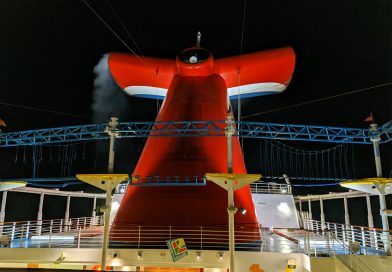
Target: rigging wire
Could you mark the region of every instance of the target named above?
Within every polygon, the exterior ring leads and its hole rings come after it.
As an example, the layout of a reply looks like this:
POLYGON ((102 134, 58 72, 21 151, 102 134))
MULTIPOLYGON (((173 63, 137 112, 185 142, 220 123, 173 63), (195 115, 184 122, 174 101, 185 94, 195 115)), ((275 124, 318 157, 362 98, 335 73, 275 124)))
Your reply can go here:
POLYGON ((283 107, 262 112, 252 114, 244 116, 241 118, 243 119, 268 113, 275 112, 286 109, 293 108, 313 103, 331 99, 334 98, 352 94, 377 88, 390 85, 392 84, 391 82, 387 82, 389 83, 385 83, 373 86, 360 89, 335 95, 316 99, 314 100, 307 101, 300 103, 283 107))
POLYGON ((8 106, 13 107, 27 109, 32 110, 45 112, 57 114, 61 115, 65 115, 74 117, 85 118, 90 118, 87 116, 81 115, 69 113, 56 111, 52 110, 48 110, 48 109, 32 107, 18 104, 14 104, 10 103, 0 102, 0 105, 8 106))
POLYGON ((133 37, 128 30, 125 25, 122 21, 118 14, 110 3, 110 1, 108 0, 106 0, 106 2, 108 5, 110 9, 128 36, 137 49, 141 56, 145 57, 141 49, 138 45, 133 37))
POLYGON ((143 63, 146 67, 149 67, 125 42, 107 23, 106 22, 98 13, 86 0, 82 0, 85 5, 89 8, 100 21, 114 34, 123 45, 131 51, 139 61, 143 63))
MULTIPOLYGON (((241 88, 240 90, 241 82, 241 65, 243 46, 244 32, 245 28, 246 10, 247 4, 247 0, 244 0, 243 16, 242 21, 241 39, 240 44, 239 64, 238 71, 237 69, 238 77, 238 88, 237 107, 237 119, 240 123, 242 121, 241 110, 241 88)), ((243 142, 244 138, 242 136, 241 141, 241 146, 243 147, 243 142)), ((239 123, 239 129, 241 125, 239 123)), ((243 152, 243 148, 242 149, 243 152)))

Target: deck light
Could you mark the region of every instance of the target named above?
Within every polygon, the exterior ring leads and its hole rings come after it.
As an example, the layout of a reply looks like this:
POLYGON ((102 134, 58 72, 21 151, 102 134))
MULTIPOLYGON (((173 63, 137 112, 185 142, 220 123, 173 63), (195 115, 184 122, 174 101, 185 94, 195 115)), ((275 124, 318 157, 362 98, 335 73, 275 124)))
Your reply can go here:
POLYGON ((223 255, 224 253, 223 252, 219 252, 218 255, 219 260, 223 260, 223 255))
POLYGON ((196 253, 196 259, 199 260, 201 259, 201 254, 203 253, 199 251, 197 252, 196 253))
POLYGON ((248 211, 244 208, 240 207, 239 210, 242 215, 245 215, 247 212, 248 211))
POLYGON ((143 257, 142 251, 138 251, 137 258, 140 259, 143 257))

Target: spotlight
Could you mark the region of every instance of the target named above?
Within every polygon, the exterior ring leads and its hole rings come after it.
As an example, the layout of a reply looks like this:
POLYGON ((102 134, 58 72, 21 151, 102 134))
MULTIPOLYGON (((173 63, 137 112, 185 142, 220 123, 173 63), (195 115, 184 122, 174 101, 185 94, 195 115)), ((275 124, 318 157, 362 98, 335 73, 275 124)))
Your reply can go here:
POLYGON ((244 208, 239 208, 240 213, 243 215, 245 215, 247 212, 248 211, 244 208))
POLYGON ((166 254, 165 253, 161 253, 160 256, 161 259, 165 259, 166 254))
POLYGON ((138 251, 137 258, 140 259, 141 259, 143 255, 142 256, 142 251, 138 251))
POLYGON ((223 260, 223 255, 224 253, 223 252, 219 252, 218 255, 219 260, 223 260))
POLYGON ((198 252, 200 251, 196 252, 196 259, 199 260, 201 259, 201 253, 203 252, 198 252))

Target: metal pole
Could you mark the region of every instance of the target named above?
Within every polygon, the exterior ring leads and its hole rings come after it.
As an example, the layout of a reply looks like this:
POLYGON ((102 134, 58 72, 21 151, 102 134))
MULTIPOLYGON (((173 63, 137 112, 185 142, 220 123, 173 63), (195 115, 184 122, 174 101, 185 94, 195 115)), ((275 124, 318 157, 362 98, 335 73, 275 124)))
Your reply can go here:
MULTIPOLYGON (((235 272, 235 238, 234 225, 235 227, 234 217, 236 210, 234 203, 234 180, 230 180, 228 188, 228 213, 229 235, 229 242, 230 268, 230 272, 235 272)), ((233 116, 229 112, 226 121, 227 125, 225 134, 227 138, 227 153, 228 169, 228 173, 233 173, 232 156, 232 136, 235 132, 233 116)))
MULTIPOLYGON (((234 220, 234 216, 237 210, 234 205, 234 192, 233 188, 229 188, 228 191, 228 205, 229 225, 229 241, 230 261, 230 272, 234 272, 235 270, 235 236, 234 227, 235 225, 234 220)), ((234 181, 235 180, 231 181, 233 183, 234 181)))
POLYGON ((302 201, 303 200, 299 199, 299 210, 302 217, 302 201))
MULTIPOLYGON (((373 137, 369 140, 371 140, 373 144, 374 154, 376 169, 377 177, 381 177, 383 176, 382 171, 381 159, 380 154, 380 150, 379 143, 381 140, 380 136, 378 135, 375 137, 373 137)), ((377 132, 378 130, 378 125, 376 124, 371 124, 369 130, 372 132, 377 132)))
POLYGON ((112 196, 111 198, 111 185, 109 181, 105 181, 106 183, 106 200, 104 224, 103 244, 102 246, 101 265, 101 269, 102 271, 106 271, 106 253, 108 245, 109 239, 110 216, 112 196))
MULTIPOLYGON (((7 196, 7 191, 3 191, 1 206, 0 213, 0 224, 4 222, 5 220, 5 211, 7 196)), ((3 228, 3 226, 1 226, 0 229, 0 236, 2 236, 3 228)))
POLYGON ((42 225, 43 210, 44 196, 45 196, 44 192, 41 192, 40 197, 39 205, 39 209, 37 215, 37 223, 38 227, 37 232, 38 235, 41 235, 42 225))
MULTIPOLYGON (((379 192, 380 212, 382 220, 384 244, 385 250, 387 255, 391 255, 391 244, 389 230, 389 226, 388 217, 386 211, 385 186, 386 185, 381 183, 377 185, 375 184, 379 192)), ((371 140, 373 144, 374 153, 377 177, 379 178, 383 177, 382 170, 380 151, 379 143, 381 139, 379 135, 375 136, 377 137, 372 137, 371 140)), ((371 124, 369 130, 372 132, 378 132, 378 124, 371 124)))
POLYGON ((348 225, 346 226, 350 225, 350 222, 348 210, 348 205, 347 196, 345 196, 343 197, 344 203, 344 211, 345 225, 348 225))
MULTIPOLYGON (((111 194, 112 190, 111 186, 111 182, 107 180, 106 183, 106 196, 104 226, 103 243, 102 247, 101 266, 101 270, 104 271, 106 270, 106 252, 108 247, 109 241, 110 216, 112 198, 111 194)), ((111 122, 110 120, 109 125, 105 130, 110 136, 109 152, 108 171, 109 174, 112 174, 114 170, 115 143, 116 136, 118 135, 117 131, 118 119, 115 117, 111 117, 111 122)))
POLYGON ((90 226, 93 225, 97 224, 96 223, 96 221, 95 217, 97 216, 97 212, 95 211, 97 208, 97 196, 95 195, 94 194, 93 210, 91 214, 92 217, 90 221, 90 226))
POLYGON ((325 217, 323 203, 323 198, 322 200, 321 195, 319 199, 320 203, 320 214, 321 224, 321 228, 322 232, 324 232, 325 226, 325 217))
POLYGON ((374 223, 372 213, 370 198, 370 195, 368 194, 366 194, 367 211, 368 213, 368 227, 370 228, 374 228, 374 223))
POLYGON ((108 173, 111 174, 113 173, 114 167, 115 146, 115 142, 116 138, 118 135, 117 130, 118 122, 118 118, 114 117, 111 117, 111 121, 109 122, 109 126, 106 127, 105 132, 109 134, 110 138, 109 154, 108 169, 108 173))
POLYGON ((380 208, 380 212, 382 220, 383 232, 383 240, 385 251, 389 257, 391 254, 391 243, 389 231, 389 226, 388 217, 386 211, 386 207, 385 188, 385 184, 378 184, 379 196, 380 208))
POLYGON ((70 203, 71 195, 68 195, 67 198, 66 208, 65 215, 65 221, 66 231, 68 231, 70 227, 68 226, 69 222, 70 212, 70 203))
POLYGON ((309 219, 312 220, 313 219, 312 216, 312 209, 310 195, 308 195, 308 207, 309 219))

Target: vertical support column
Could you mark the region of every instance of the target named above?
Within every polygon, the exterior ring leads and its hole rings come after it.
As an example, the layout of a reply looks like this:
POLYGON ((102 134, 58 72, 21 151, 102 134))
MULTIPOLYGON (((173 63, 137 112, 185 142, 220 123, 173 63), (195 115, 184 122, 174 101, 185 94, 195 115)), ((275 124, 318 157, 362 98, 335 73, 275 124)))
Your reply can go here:
POLYGON ((377 187, 379 192, 380 212, 382 220, 383 232, 383 240, 385 252, 386 252, 389 257, 391 254, 391 242, 389 230, 389 226, 388 217, 386 213, 386 206, 385 189, 385 185, 384 183, 380 183, 377 187))
POLYGON ((370 228, 374 228, 374 223, 373 219, 371 206, 370 195, 368 194, 366 194, 367 211, 368 215, 368 227, 370 228))
POLYGON ((321 196, 320 197, 319 199, 320 203, 320 214, 321 226, 321 230, 324 231, 325 227, 325 217, 323 204, 323 200, 321 196))
POLYGON ((310 195, 308 195, 308 209, 309 219, 312 220, 313 219, 312 216, 312 211, 311 202, 310 195))
POLYGON ((102 247, 101 264, 101 269, 102 271, 106 271, 106 254, 109 242, 109 238, 110 218, 111 204, 112 198, 111 194, 112 190, 111 182, 108 180, 106 180, 106 201, 105 205, 104 222, 104 226, 103 243, 102 247))
POLYGON ((349 217, 348 206, 347 196, 345 196, 343 197, 344 203, 344 213, 345 225, 348 226, 350 225, 350 221, 349 217))
POLYGON ((301 216, 302 214, 302 201, 303 200, 299 199, 299 209, 301 216))
MULTIPOLYGON (((372 141, 373 145, 374 152, 374 156, 376 168, 377 177, 381 177, 383 176, 382 171, 381 159, 380 152, 379 141, 380 143, 381 139, 379 135, 376 136, 371 138, 370 140, 372 141)), ((373 133, 377 133, 378 129, 378 125, 376 124, 371 124, 369 130, 373 133)))
POLYGON ((92 218, 90 222, 90 225, 95 225, 96 223, 96 205, 97 199, 96 195, 94 195, 93 202, 92 218))
POLYGON ((67 198, 66 206, 65 217, 65 222, 66 230, 67 232, 70 228, 70 226, 68 226, 69 222, 70 212, 69 213, 70 209, 70 205, 71 195, 68 195, 67 198))
MULTIPOLYGON (((228 208, 229 238, 230 268, 230 272, 235 272, 235 237, 234 226, 235 228, 234 216, 236 212, 234 201, 234 180, 227 182, 230 182, 228 190, 228 208)), ((233 173, 232 156, 232 137, 235 132, 234 119, 230 112, 227 114, 226 123, 227 127, 226 128, 225 135, 227 138, 227 153, 228 169, 228 173, 233 173)))
MULTIPOLYGON (((106 179, 106 198, 104 218, 104 229, 102 249, 101 260, 101 270, 106 272, 106 254, 109 242, 110 217, 111 206, 112 198, 112 185, 110 181, 106 179)), ((108 172, 110 174, 112 174, 114 170, 115 145, 116 138, 119 134, 117 131, 118 122, 118 118, 112 116, 108 125, 105 130, 105 131, 110 137, 109 151, 108 172)))
POLYGON ((44 192, 41 192, 40 196, 39 207, 37 215, 37 234, 40 235, 41 235, 42 227, 43 208, 44 200, 44 196, 45 196, 44 192))
MULTIPOLYGON (((389 230, 389 226, 388 217, 386 213, 386 209, 387 209, 386 205, 385 192, 385 184, 379 183, 380 184, 375 184, 379 192, 380 212, 382 220, 383 230, 383 237, 384 247, 387 255, 391 255, 391 244, 389 230)), ((378 134, 370 139, 372 141, 373 145, 376 170, 377 177, 379 178, 383 177, 380 151, 379 142, 382 140, 378 134)), ((377 133, 378 131, 378 124, 370 124, 370 132, 377 133)))
MULTIPOLYGON (((0 224, 4 222, 5 220, 5 212, 7 196, 7 191, 3 191, 1 206, 0 211, 0 224)), ((0 237, 2 234, 3 230, 3 226, 0 226, 0 237)))
POLYGON ((0 213, 0 222, 4 222, 5 218, 5 212, 7 196, 8 191, 3 191, 1 206, 0 213))

